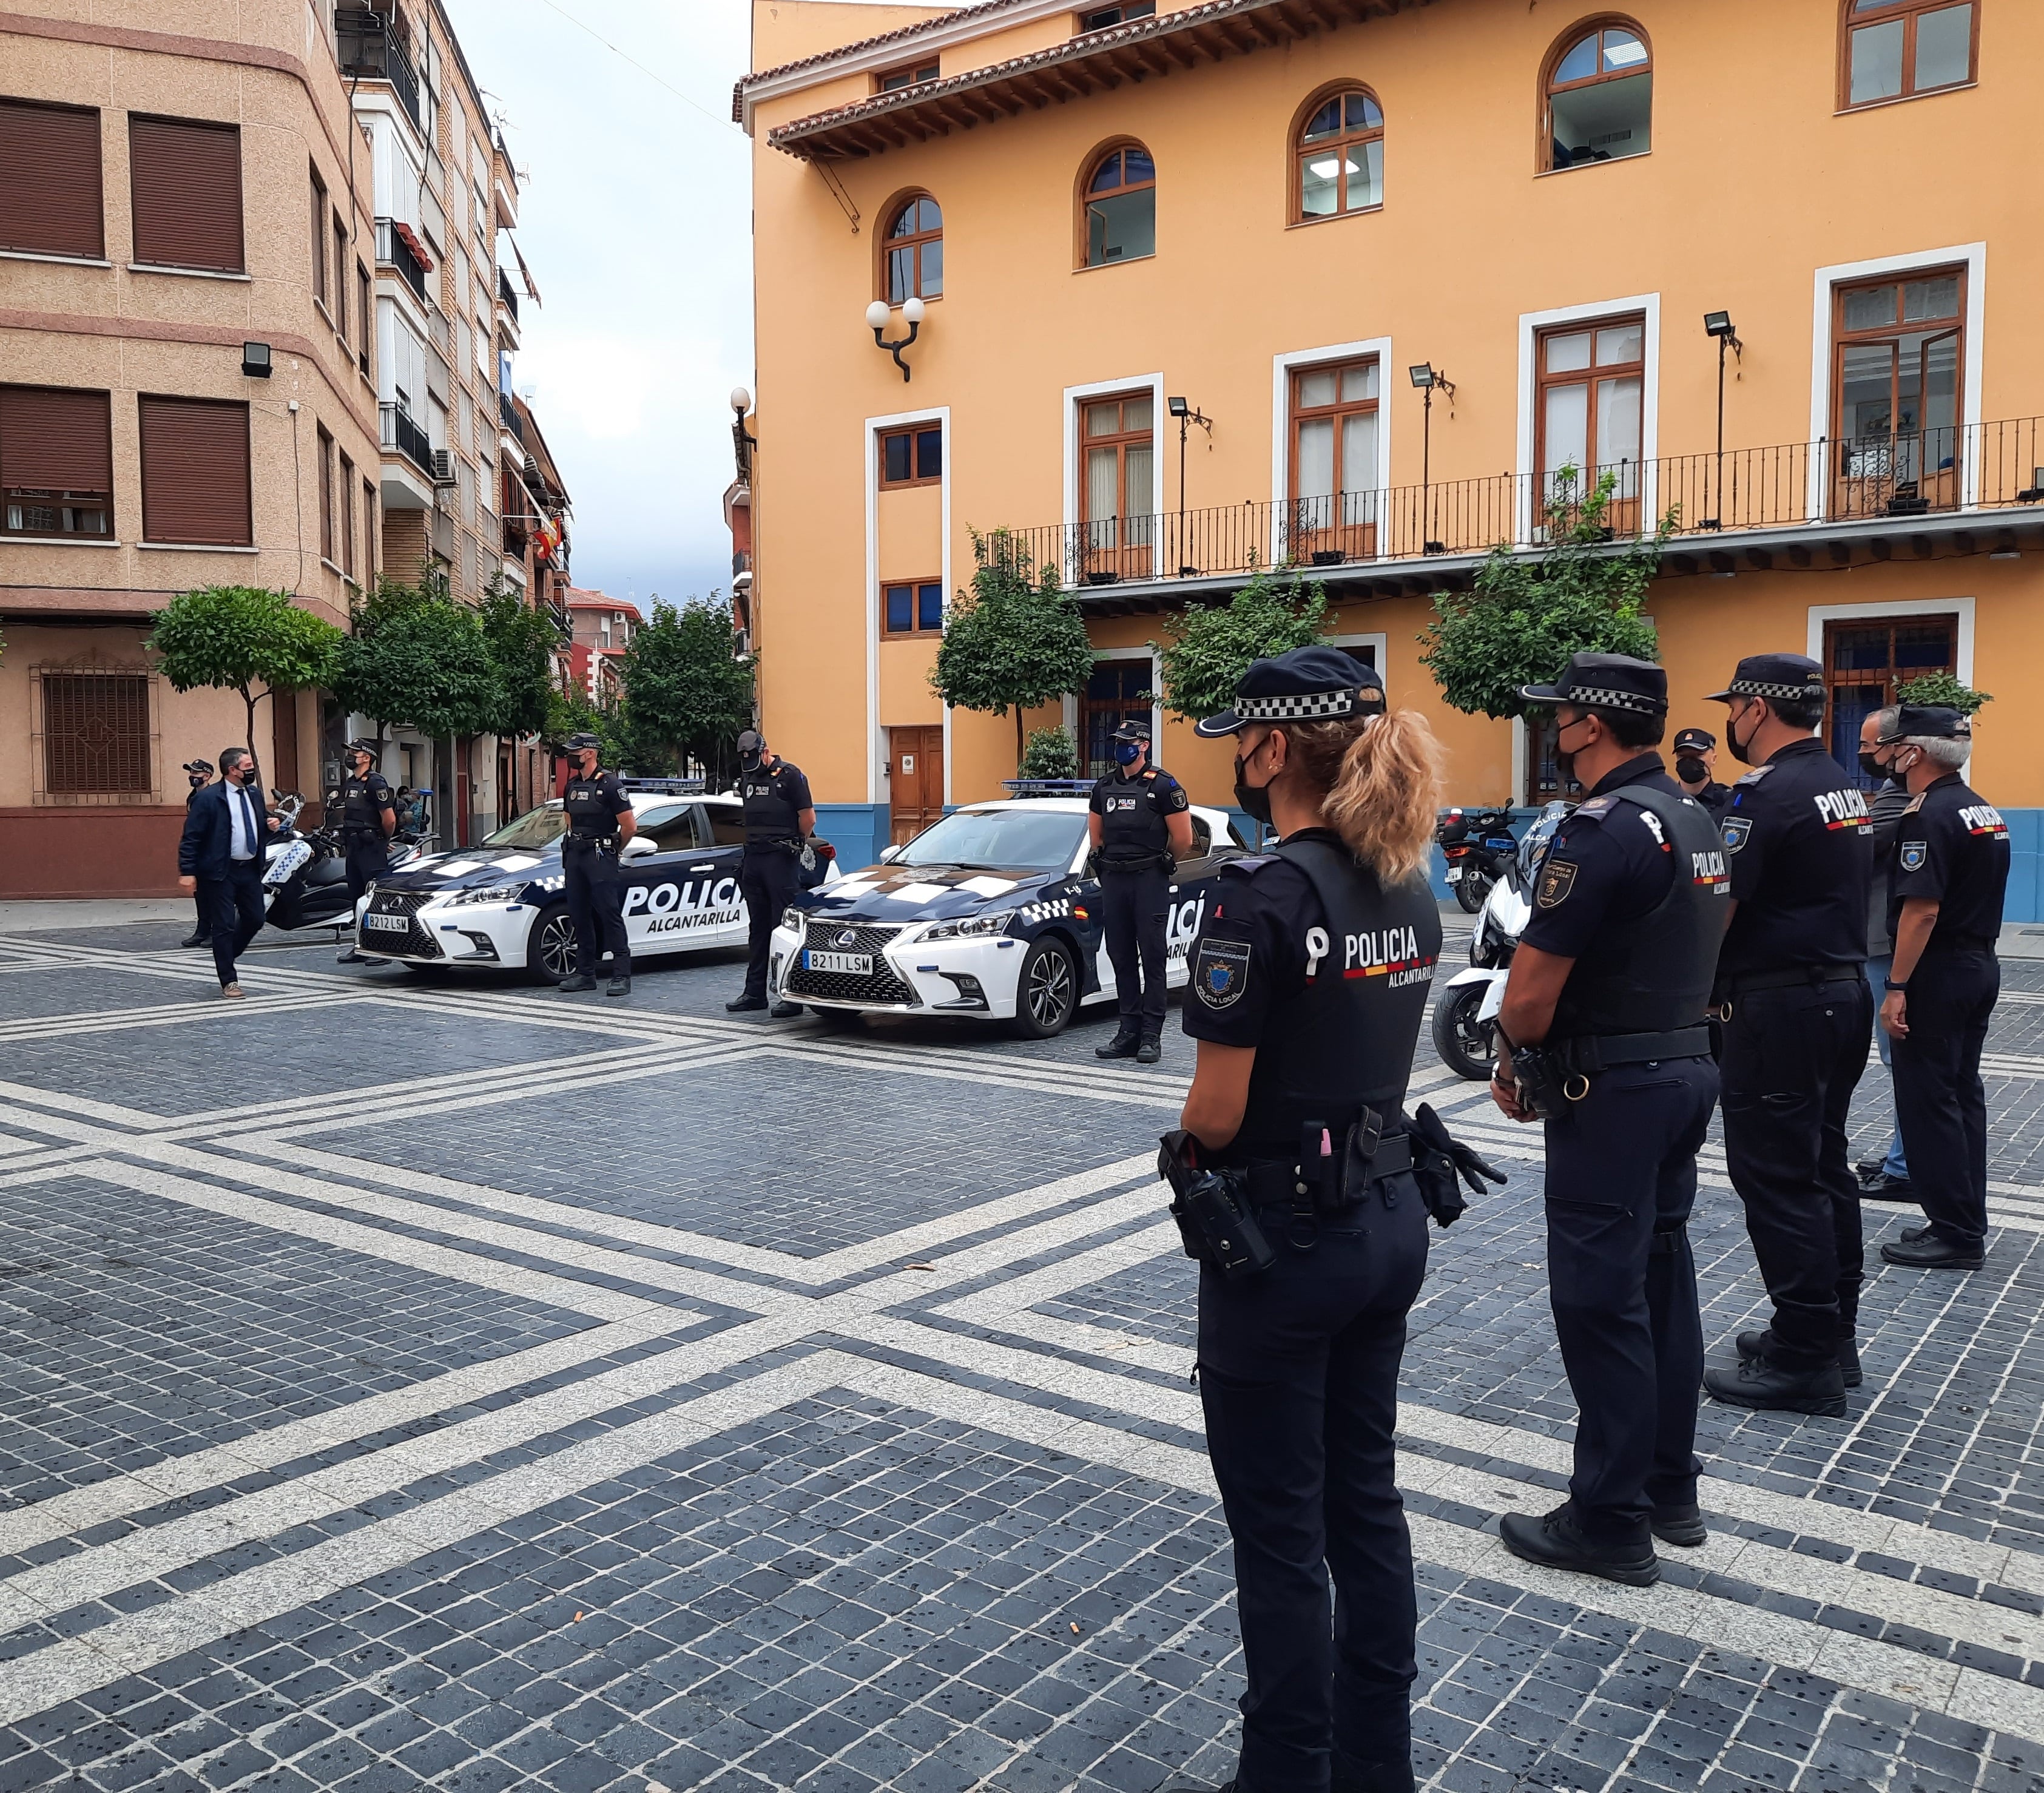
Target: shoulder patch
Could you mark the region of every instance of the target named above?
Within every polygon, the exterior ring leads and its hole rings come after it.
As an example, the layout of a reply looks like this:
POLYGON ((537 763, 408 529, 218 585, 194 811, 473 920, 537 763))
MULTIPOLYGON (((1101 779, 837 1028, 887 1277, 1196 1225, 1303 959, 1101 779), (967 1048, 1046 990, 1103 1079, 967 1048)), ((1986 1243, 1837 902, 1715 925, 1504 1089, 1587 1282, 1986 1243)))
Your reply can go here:
POLYGON ((1921 871, 1927 862, 1927 841, 1919 841, 1900 843, 1897 853, 1897 864, 1904 873, 1921 871))
POLYGON ((1901 813, 1905 817, 1917 813, 1923 806, 1926 793, 1919 793, 1911 798, 1901 813))
POLYGON ((1144 770, 1141 775, 1146 780, 1153 780, 1158 775, 1157 770, 1152 768, 1144 770))
POLYGON ((1208 1009, 1222 1010, 1233 1005, 1246 991, 1248 981, 1251 950, 1249 942, 1203 937, 1198 944, 1189 981, 1197 999, 1208 1009))
POLYGON ((1617 805, 1616 797, 1610 795, 1592 798, 1577 806, 1567 819, 1570 821, 1581 820, 1600 823, 1616 811, 1617 805))
POLYGON ((1735 788, 1757 784, 1773 769, 1774 763, 1770 761, 1748 771, 1736 781, 1735 788))
POLYGON ((1539 907, 1546 910, 1558 907, 1570 893, 1579 868, 1575 862, 1550 858, 1543 868, 1537 890, 1536 900, 1539 907))
POLYGON ((1752 818, 1745 816, 1727 816, 1720 824, 1720 835, 1726 850, 1730 854, 1737 854, 1746 845, 1754 825, 1752 818))

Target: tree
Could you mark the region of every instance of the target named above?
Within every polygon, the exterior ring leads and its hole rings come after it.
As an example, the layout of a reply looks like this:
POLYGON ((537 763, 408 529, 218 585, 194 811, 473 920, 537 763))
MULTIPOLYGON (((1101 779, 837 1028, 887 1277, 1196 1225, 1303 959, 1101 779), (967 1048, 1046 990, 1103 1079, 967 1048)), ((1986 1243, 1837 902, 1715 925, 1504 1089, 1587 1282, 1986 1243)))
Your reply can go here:
POLYGON ((1077 605, 1059 587, 1055 568, 1046 566, 1035 579, 1028 549, 1006 530, 987 536, 973 532, 975 568, 970 590, 956 594, 929 680, 947 705, 1000 716, 1014 710, 1017 768, 1024 752, 1023 711, 1082 688, 1093 668, 1093 651, 1077 605))
POLYGON ((543 733, 547 741, 557 750, 560 744, 574 734, 589 732, 599 737, 601 763, 608 768, 624 764, 625 750, 618 713, 613 709, 597 706, 581 691, 564 692, 555 688, 550 690, 543 733))
POLYGON ((1658 521, 1653 536, 1616 553, 1606 551, 1612 536, 1608 520, 1617 475, 1606 471, 1590 491, 1578 496, 1578 471, 1565 467, 1543 508, 1545 547, 1537 558, 1516 554, 1504 544, 1494 548, 1477 574, 1473 591, 1441 594, 1419 659, 1431 670, 1450 707, 1499 719, 1522 714, 1521 686, 1551 682, 1575 652, 1594 651, 1657 660, 1658 647, 1652 625, 1639 614, 1679 514, 1673 509, 1658 521))
POLYGON ((507 736, 528 735, 544 731, 548 720, 549 697, 554 691, 554 654, 560 644, 560 631, 551 616, 532 607, 518 591, 505 586, 500 576, 493 578, 478 613, 503 694, 503 705, 489 732, 507 736))
POLYGON ((651 772, 674 771, 690 758, 719 771, 732 764, 736 734, 751 725, 753 680, 751 663, 735 658, 732 610, 720 594, 713 591, 708 600, 692 597, 678 607, 655 599, 651 618, 635 628, 620 667, 623 697, 618 724, 621 746, 631 769, 651 772))
POLYGON ((406 587, 384 579, 353 610, 354 633, 343 641, 336 658, 332 690, 347 710, 370 717, 381 725, 409 725, 433 740, 495 732, 507 708, 504 685, 478 612, 448 596, 444 580, 429 574, 419 587, 406 587))
POLYGON ((1021 761, 1020 776, 1033 779, 1072 779, 1080 776, 1077 749, 1070 733, 1061 725, 1031 731, 1027 737, 1021 761))
POLYGON ((1923 706, 1943 706, 1956 709, 1969 717, 1992 699, 1992 694, 1968 687, 1950 672, 1934 672, 1899 683, 1896 694, 1898 702, 1923 706))
POLYGON ((1187 610, 1167 627, 1161 650, 1164 706, 1174 714, 1193 721, 1231 708, 1240 679, 1252 661, 1327 641, 1320 626, 1327 607, 1324 586, 1260 569, 1226 606, 1187 610))
POLYGON ((234 689, 245 702, 248 745, 255 747, 256 702, 278 691, 294 692, 328 683, 344 636, 338 629, 294 605, 287 592, 245 587, 213 586, 179 594, 154 618, 148 644, 157 655, 163 673, 179 693, 202 687, 234 689))

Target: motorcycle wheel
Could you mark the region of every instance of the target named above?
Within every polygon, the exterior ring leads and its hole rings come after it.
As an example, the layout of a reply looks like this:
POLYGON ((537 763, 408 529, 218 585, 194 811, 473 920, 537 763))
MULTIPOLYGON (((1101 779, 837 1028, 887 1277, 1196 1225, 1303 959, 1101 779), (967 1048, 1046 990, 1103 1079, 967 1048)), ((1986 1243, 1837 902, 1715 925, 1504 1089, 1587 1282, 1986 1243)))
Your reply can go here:
POLYGON ((1495 881, 1473 866, 1468 866, 1454 887, 1458 902, 1465 912, 1473 914, 1481 912, 1495 881))
POLYGON ((565 903, 555 903, 547 907, 535 921, 528 937, 527 970, 536 979, 557 983, 576 974, 578 953, 574 928, 565 903))
POLYGON ((1488 985, 1474 983, 1446 990, 1435 1004, 1431 1022, 1432 1039, 1442 1061, 1457 1075, 1468 1080, 1489 1082, 1495 1067, 1495 1052, 1491 1025, 1476 1018, 1488 985))

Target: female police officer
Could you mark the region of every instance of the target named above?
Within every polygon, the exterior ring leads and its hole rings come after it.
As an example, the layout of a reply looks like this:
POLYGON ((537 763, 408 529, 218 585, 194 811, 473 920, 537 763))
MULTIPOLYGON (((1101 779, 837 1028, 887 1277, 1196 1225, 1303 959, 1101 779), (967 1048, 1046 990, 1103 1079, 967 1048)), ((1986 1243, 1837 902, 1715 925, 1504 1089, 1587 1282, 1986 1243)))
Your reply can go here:
POLYGON ((1202 1163, 1235 1172, 1275 1254, 1270 1268, 1232 1280, 1208 1260, 1201 1272, 1197 1360, 1210 1456, 1233 1538, 1247 1680, 1239 1793, 1400 1793, 1412 1787, 1408 1691, 1415 1674, 1416 1606, 1408 1533, 1394 1481, 1393 1435, 1406 1317, 1427 1263, 1426 1212, 1408 1172, 1412 1149, 1400 1114, 1442 928, 1422 871, 1435 829, 1439 751, 1425 720, 1409 711, 1389 713, 1377 677, 1339 649, 1314 646, 1254 663, 1239 683, 1235 710, 1197 724, 1201 736, 1238 735, 1237 800, 1282 837, 1273 853, 1228 864, 1193 955, 1183 1025, 1198 1042, 1197 1069, 1181 1119, 1202 1163))

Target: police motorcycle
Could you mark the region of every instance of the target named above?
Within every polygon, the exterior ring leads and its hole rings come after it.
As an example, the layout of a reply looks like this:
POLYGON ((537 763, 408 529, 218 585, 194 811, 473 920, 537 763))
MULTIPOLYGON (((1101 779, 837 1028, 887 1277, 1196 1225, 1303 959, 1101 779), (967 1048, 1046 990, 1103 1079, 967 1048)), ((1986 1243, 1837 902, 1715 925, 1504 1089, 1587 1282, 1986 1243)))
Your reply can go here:
POLYGON ((1493 1074, 1496 1056, 1493 1033, 1516 947, 1531 917, 1532 895, 1539 869, 1555 833, 1574 804, 1555 800, 1547 804, 1501 867, 1501 875, 1490 886, 1471 938, 1469 968, 1449 979, 1436 995, 1431 1023, 1433 1041, 1443 1063, 1461 1077, 1486 1082, 1493 1074))
MULTIPOLYGON (((321 926, 345 927, 352 918, 344 847, 337 834, 328 826, 300 832, 296 825, 306 802, 302 795, 273 789, 274 810, 281 824, 266 844, 263 886, 267 925, 287 930, 321 926)), ((421 850, 418 844, 393 844, 389 862, 394 871, 417 858, 421 850)))
POLYGON ((1436 837, 1447 863, 1444 875, 1465 913, 1478 914, 1519 850, 1520 843, 1511 833, 1509 807, 1469 809, 1450 806, 1438 812, 1436 837))

